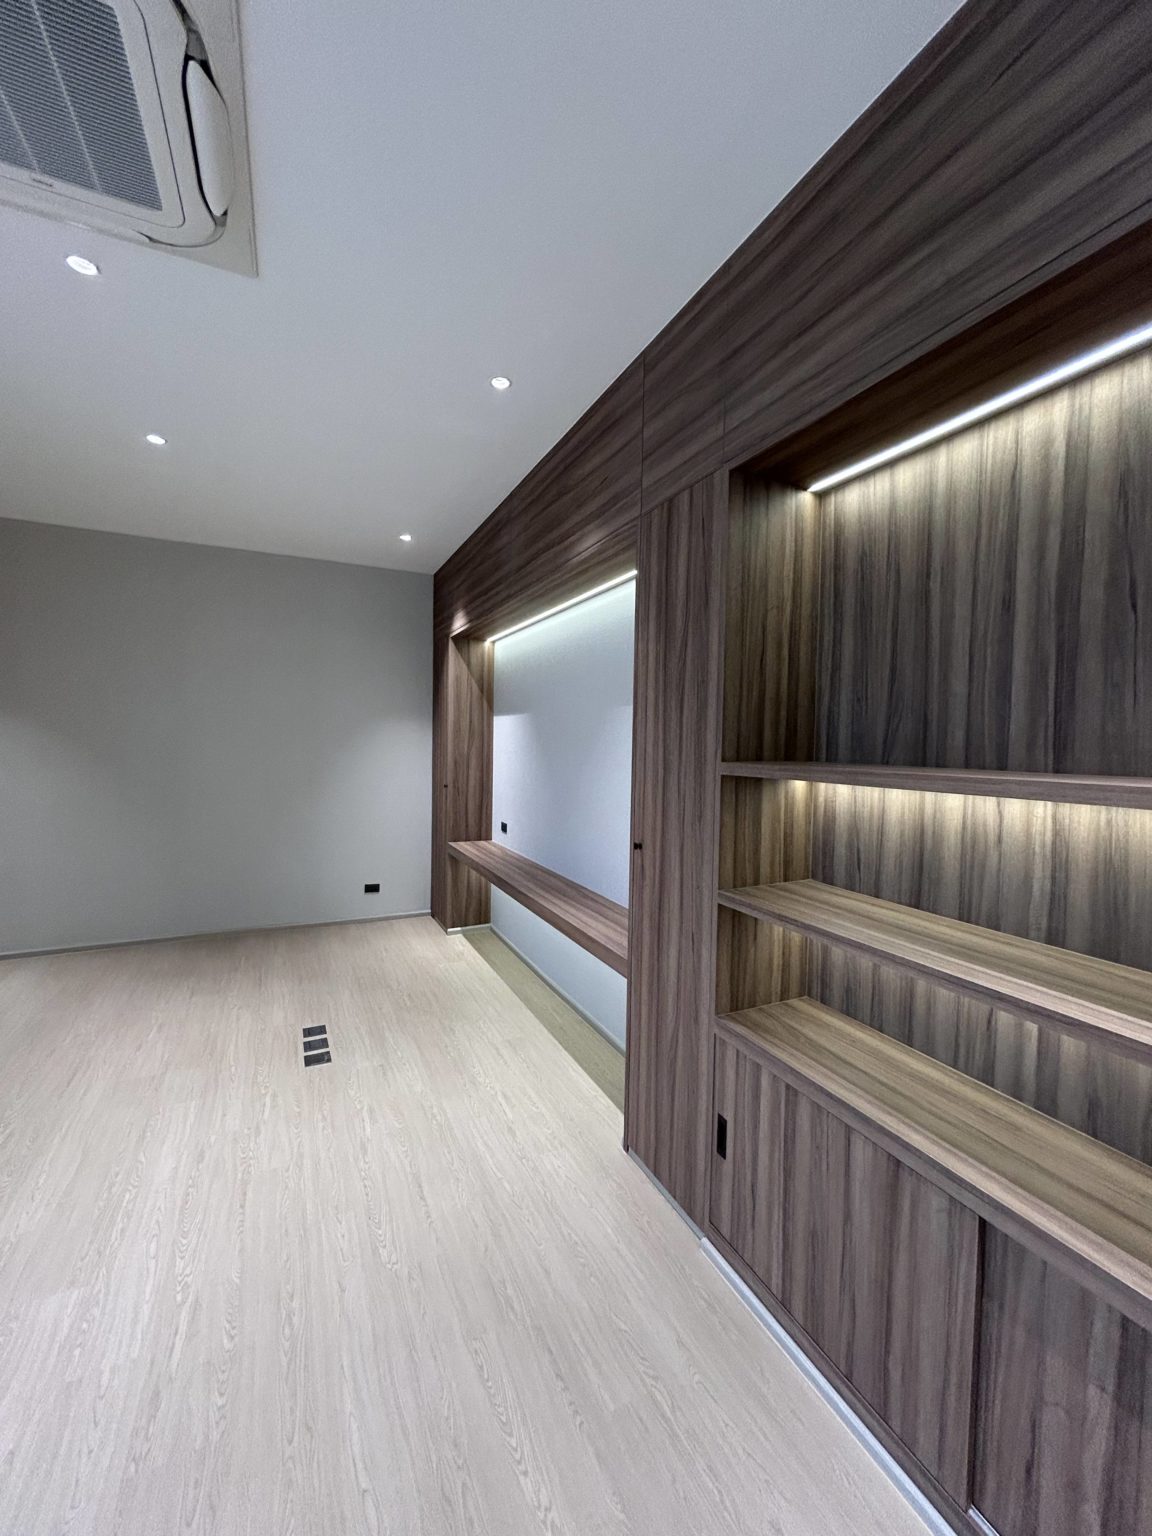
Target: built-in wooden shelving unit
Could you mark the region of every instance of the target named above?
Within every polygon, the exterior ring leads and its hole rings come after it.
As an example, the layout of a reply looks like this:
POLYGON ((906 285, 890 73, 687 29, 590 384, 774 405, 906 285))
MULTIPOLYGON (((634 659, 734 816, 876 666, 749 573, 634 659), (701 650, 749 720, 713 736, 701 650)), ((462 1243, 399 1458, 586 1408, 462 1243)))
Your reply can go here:
POLYGON ((1098 1292, 1144 1327, 1152 1326, 1152 1169, 810 998, 800 998, 721 1016, 719 1026, 767 1060, 772 1070, 852 1123, 1010 1234, 1040 1246, 1049 1259, 1098 1292))
POLYGON ((773 780, 796 780, 840 785, 903 789, 943 793, 1147 809, 1152 809, 1152 779, 1135 777, 1022 772, 1013 771, 808 762, 725 762, 720 767, 723 776, 773 780))
POLYGON ((492 840, 448 843, 450 854, 479 873, 483 877, 619 973, 628 975, 628 909, 492 840))
POLYGON ((1152 1056, 1152 973, 831 886, 817 880, 799 880, 720 891, 720 903, 733 909, 914 972, 1010 1012, 1041 1020, 1133 1054, 1152 1056))

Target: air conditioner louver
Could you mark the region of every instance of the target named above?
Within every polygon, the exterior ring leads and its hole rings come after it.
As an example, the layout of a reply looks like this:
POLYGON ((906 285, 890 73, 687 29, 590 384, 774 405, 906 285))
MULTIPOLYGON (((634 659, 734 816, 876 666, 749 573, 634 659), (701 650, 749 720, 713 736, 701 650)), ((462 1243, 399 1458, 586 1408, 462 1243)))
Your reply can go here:
POLYGON ((195 19, 175 0, 0 0, 0 202, 188 254, 234 270, 255 271, 242 78, 235 0, 195 0, 195 19))
POLYGON ((6 162, 46 177, 156 211, 162 205, 116 13, 103 0, 0 0, 0 89, 7 121, 0 129, 0 155, 6 162))

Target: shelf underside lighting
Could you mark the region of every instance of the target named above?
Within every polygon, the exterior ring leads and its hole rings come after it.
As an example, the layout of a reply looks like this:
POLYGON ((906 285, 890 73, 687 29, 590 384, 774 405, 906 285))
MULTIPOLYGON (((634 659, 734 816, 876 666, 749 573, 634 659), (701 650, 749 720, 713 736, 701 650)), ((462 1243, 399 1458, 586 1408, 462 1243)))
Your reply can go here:
POLYGON ((522 621, 495 635, 488 637, 488 643, 494 643, 548 618, 567 610, 591 598, 634 580, 637 574, 635 569, 522 621))
POLYGON ((819 494, 872 471, 1091 371, 1115 359, 1152 343, 1152 324, 1147 324, 1072 359, 978 405, 816 481, 807 488, 810 492, 819 494))

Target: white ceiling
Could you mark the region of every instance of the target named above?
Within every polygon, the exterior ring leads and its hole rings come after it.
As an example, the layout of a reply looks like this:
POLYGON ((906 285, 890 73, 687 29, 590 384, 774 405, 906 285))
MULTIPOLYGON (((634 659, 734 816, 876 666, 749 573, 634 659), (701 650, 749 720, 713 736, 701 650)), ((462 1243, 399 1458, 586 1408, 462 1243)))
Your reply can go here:
POLYGON ((241 0, 260 277, 245 278, 0 207, 0 515, 429 572, 438 566, 666 322, 952 12, 958 0, 563 0, 422 0, 406 5, 367 0, 241 0), (73 276, 62 259, 76 250, 100 262, 99 280, 73 276), (515 381, 502 396, 487 384, 496 372, 515 381), (143 444, 149 430, 168 436, 164 450, 143 444))

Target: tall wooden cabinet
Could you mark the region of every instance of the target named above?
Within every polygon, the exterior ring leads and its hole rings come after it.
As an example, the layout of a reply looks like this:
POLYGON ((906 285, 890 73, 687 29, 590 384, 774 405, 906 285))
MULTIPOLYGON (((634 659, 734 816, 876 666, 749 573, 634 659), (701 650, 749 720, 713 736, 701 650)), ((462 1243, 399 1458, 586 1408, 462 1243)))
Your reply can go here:
POLYGON ((768 473, 734 475, 730 499, 716 980, 708 1230, 716 1243, 841 1384, 960 1529, 993 1527, 1005 1536, 1133 1536, 1149 1528, 1152 1409, 1152 468, 1152 353, 1142 352, 819 497, 773 481, 768 473))
POLYGON ((650 511, 641 521, 637 587, 629 1024, 626 1096, 626 1142, 695 1223, 703 1223, 707 1190, 710 1040, 699 1021, 710 1012, 714 981, 715 902, 699 871, 715 865, 720 787, 716 775, 719 745, 728 476, 713 475, 650 511))

